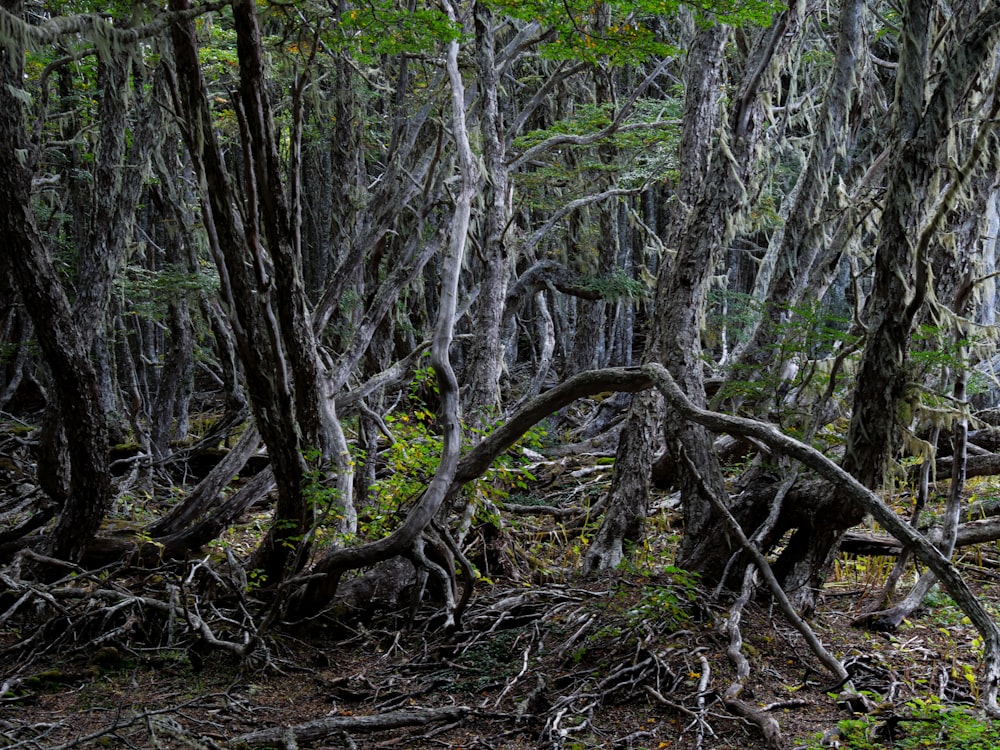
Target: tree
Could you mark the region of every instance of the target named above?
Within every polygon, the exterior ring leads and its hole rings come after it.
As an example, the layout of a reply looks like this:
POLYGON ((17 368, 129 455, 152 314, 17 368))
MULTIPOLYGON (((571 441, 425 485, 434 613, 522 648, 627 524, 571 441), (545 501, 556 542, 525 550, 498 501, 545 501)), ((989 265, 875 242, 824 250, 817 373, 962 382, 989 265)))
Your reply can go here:
MULTIPOLYGON (((700 145, 711 141, 704 129, 712 125, 718 77, 724 50, 730 30, 722 25, 700 31, 702 38, 693 45, 698 54, 688 73, 695 85, 688 88, 685 142, 693 147, 691 163, 707 165, 708 172, 691 194, 692 206, 679 221, 676 231, 677 252, 671 263, 661 266, 655 301, 653 356, 665 363, 695 403, 704 403, 705 397, 701 360, 700 324, 711 277, 726 244, 732 240, 743 210, 754 191, 751 181, 757 146, 763 134, 761 103, 791 49, 803 8, 797 5, 777 17, 771 29, 758 33, 724 131, 710 159, 699 153, 700 145)), ((712 513, 694 490, 693 478, 680 471, 686 532, 679 556, 681 563, 718 577, 728 556, 709 531, 712 513)), ((588 556, 592 568, 617 565, 622 534, 636 534, 635 520, 623 525, 620 517, 642 518, 645 488, 622 482, 612 489, 620 495, 611 499, 608 531, 602 531, 597 538, 598 548, 588 556)), ((709 433, 701 427, 687 424, 668 413, 664 426, 670 452, 676 453, 675 441, 679 441, 715 494, 723 494, 722 478, 709 433)), ((648 439, 630 435, 621 447, 649 452, 648 439)), ((641 429, 643 416, 634 412, 629 426, 634 432, 641 429)), ((648 461, 636 460, 635 469, 644 471, 648 461)))
MULTIPOLYGON (((996 7, 983 11, 973 22, 944 63, 943 75, 925 103, 924 99, 929 44, 930 4, 912 3, 907 8, 898 78, 895 127, 902 144, 889 175, 875 258, 875 274, 866 312, 867 338, 859 368, 843 467, 867 486, 877 486, 898 442, 899 413, 906 399, 907 355, 914 321, 927 300, 931 241, 948 211, 963 192, 983 153, 986 135, 980 122, 973 124, 974 139, 957 174, 939 195, 931 197, 938 167, 937 154, 947 147, 955 116, 967 103, 956 92, 968 90, 984 72, 983 66, 1000 33, 996 7)), ((841 533, 860 519, 858 509, 847 508, 838 500, 831 500, 812 511, 814 520, 801 526, 784 554, 790 570, 789 585, 797 586, 807 607, 841 533)))
MULTIPOLYGON (((112 498, 108 456, 108 431, 96 369, 88 356, 86 340, 74 320, 71 306, 36 226, 31 197, 32 166, 38 156, 35 146, 26 139, 27 129, 23 112, 23 48, 8 41, 0 49, 0 141, 8 145, 0 156, 0 229, 6 239, 0 257, 3 273, 13 276, 18 294, 31 318, 51 379, 50 395, 62 415, 66 439, 57 449, 68 456, 69 480, 65 495, 51 498, 59 507, 59 517, 46 548, 50 555, 74 561, 81 559, 112 498)), ((4 2, 3 11, 17 18, 22 11, 20 2, 4 2)))

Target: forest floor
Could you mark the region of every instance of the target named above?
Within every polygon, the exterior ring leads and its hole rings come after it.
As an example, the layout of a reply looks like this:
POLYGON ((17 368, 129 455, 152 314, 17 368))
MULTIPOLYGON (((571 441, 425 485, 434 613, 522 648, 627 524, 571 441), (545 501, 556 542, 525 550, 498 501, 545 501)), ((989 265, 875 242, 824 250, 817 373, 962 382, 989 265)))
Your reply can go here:
MULTIPOLYGON (((286 631, 271 638, 267 664, 243 664, 219 652, 197 660, 184 650, 94 646, 84 651, 50 654, 25 671, 20 663, 0 664, 4 676, 23 675, 18 688, 4 696, 0 716, 4 737, 29 747, 236 747, 232 739, 263 728, 302 725, 329 717, 386 716, 429 720, 428 724, 368 732, 321 729, 317 743, 299 742, 302 747, 497 748, 764 748, 759 729, 723 708, 718 698, 734 678, 718 623, 726 612, 689 606, 687 587, 670 571, 659 575, 626 574, 598 581, 484 586, 477 594, 458 632, 440 635, 431 612, 380 618, 350 635, 317 625, 286 631), (464 706, 460 718, 436 717, 432 710, 464 706)), ((963 705, 971 709, 977 662, 976 634, 946 596, 932 598, 937 605, 892 634, 871 634, 850 626, 869 588, 848 578, 829 591, 812 626, 830 650, 857 667, 855 686, 874 703, 871 731, 912 711, 905 701, 943 699, 942 706, 963 705)), ((852 714, 829 689, 836 681, 820 667, 798 634, 763 601, 750 605, 742 617, 743 649, 753 666, 742 699, 778 720, 788 746, 816 746, 816 737, 852 714)), ((295 742, 255 745, 291 749, 295 742)), ((8 646, 18 634, 6 633, 8 646)))
MULTIPOLYGON (((581 542, 533 517, 513 523, 506 531, 515 551, 536 565, 480 581, 457 630, 445 632, 438 609, 426 603, 416 610, 378 614, 350 631, 324 619, 271 631, 264 648, 244 664, 222 651, 202 651, 180 633, 158 634, 156 644, 140 636, 155 629, 138 608, 94 606, 108 636, 68 638, 58 612, 36 631, 25 612, 0 614, 0 746, 54 749, 77 747, 187 748, 445 748, 450 750, 556 748, 693 748, 709 750, 766 748, 760 729, 720 700, 736 677, 723 630, 731 600, 715 601, 691 575, 668 565, 680 515, 665 500, 651 519, 650 542, 613 576, 585 579, 577 575, 581 542), (542 537, 557 541, 562 559, 539 561, 542 537)), ((893 633, 871 633, 851 625, 878 594, 892 558, 841 557, 810 623, 824 645, 852 669, 854 687, 864 698, 850 699, 765 594, 759 594, 741 613, 742 652, 750 662, 750 674, 739 697, 744 706, 780 724, 783 747, 819 748, 820 734, 853 717, 841 740, 845 747, 994 747, 993 742, 958 744, 955 733, 975 731, 995 739, 990 723, 977 720, 975 710, 980 649, 977 633, 947 596, 933 592, 923 609, 893 633)), ((984 598, 995 602, 1000 570, 995 547, 963 549, 962 571, 984 598)), ((131 571, 135 590, 147 589, 160 572, 131 571)), ((602 482, 584 472, 577 481, 599 491, 602 482)), ((119 572, 116 585, 128 588, 128 573, 119 572)))

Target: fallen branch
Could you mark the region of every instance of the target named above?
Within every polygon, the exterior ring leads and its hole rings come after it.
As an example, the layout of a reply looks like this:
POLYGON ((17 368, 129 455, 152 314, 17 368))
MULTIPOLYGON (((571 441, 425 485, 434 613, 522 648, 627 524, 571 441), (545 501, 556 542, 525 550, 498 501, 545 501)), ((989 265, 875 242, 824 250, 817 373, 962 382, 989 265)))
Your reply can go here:
MULTIPOLYGON (((890 535, 851 531, 845 534, 841 547, 843 551, 852 554, 879 556, 877 555, 890 556, 898 555, 903 549, 903 542, 890 535)), ((955 548, 1000 540, 1000 518, 986 518, 958 525, 955 543, 955 548)), ((926 538, 932 543, 936 543, 941 533, 940 528, 934 527, 925 534, 926 538)))
POLYGON ((254 748, 272 746, 285 742, 290 733, 297 743, 318 742, 340 732, 369 733, 411 726, 424 726, 432 723, 461 721, 472 710, 464 706, 451 706, 437 709, 409 709, 368 716, 326 716, 313 721, 287 727, 274 727, 240 735, 230 740, 230 748, 254 748))

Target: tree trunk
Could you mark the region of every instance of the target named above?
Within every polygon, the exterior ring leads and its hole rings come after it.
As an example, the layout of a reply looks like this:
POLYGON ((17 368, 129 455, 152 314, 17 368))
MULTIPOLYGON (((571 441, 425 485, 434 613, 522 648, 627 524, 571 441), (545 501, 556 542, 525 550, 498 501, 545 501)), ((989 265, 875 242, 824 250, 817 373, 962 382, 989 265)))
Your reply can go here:
POLYGON ((864 49, 861 20, 864 7, 862 0, 846 0, 840 8, 839 39, 834 67, 827 89, 817 134, 811 146, 807 163, 790 195, 791 206, 786 210, 783 225, 777 229, 761 265, 754 286, 754 297, 762 302, 763 306, 746 343, 734 356, 735 365, 730 371, 730 378, 753 380, 763 371, 780 372, 783 364, 774 360, 782 324, 790 319, 790 308, 800 303, 806 294, 811 269, 820 257, 826 240, 824 223, 820 219, 827 202, 837 157, 845 148, 848 136, 848 120, 854 101, 859 58, 864 49))
POLYGON ((620 438, 611 486, 608 492, 605 516, 586 553, 583 564, 583 573, 615 570, 625 557, 625 542, 637 543, 641 541, 646 519, 652 469, 653 448, 662 429, 664 417, 662 399, 657 392, 650 390, 633 396, 628 413, 627 421, 620 438))
MULTIPOLYGON (((240 108, 244 166, 245 222, 236 215, 231 182, 215 138, 200 69, 193 21, 179 22, 172 27, 179 98, 187 124, 185 139, 202 182, 204 214, 227 302, 232 308, 231 320, 249 388, 256 424, 268 448, 278 492, 273 524, 252 561, 272 585, 282 580, 295 550, 312 524, 312 507, 304 495, 308 471, 306 454, 316 450, 323 459, 330 459, 335 440, 320 380, 312 323, 307 311, 301 272, 301 254, 284 191, 274 132, 266 99, 260 32, 253 2, 240 2, 233 8, 240 68, 240 108)), ((188 8, 187 0, 172 0, 171 9, 188 8)))
POLYGON ((469 427, 481 429, 487 427, 500 413, 500 381, 503 359, 501 329, 510 265, 504 234, 507 227, 507 174, 505 136, 499 109, 493 13, 484 3, 477 1, 474 6, 474 20, 476 36, 476 57, 480 103, 479 128, 481 135, 484 172, 482 176, 483 215, 481 220, 480 255, 482 268, 473 327, 476 335, 467 355, 466 379, 469 383, 464 412, 469 427))
MULTIPOLYGON (((0 49, 0 142, 8 145, 0 150, 0 237, 0 269, 10 274, 32 320, 39 345, 51 374, 51 391, 62 417, 70 466, 69 492, 48 542, 48 554, 77 562, 101 523, 111 498, 111 483, 108 462, 108 433, 97 374, 87 353, 86 342, 74 322, 71 307, 35 223, 30 193, 34 153, 25 136, 27 131, 20 101, 15 95, 23 86, 23 51, 8 45, 0 49)), ((19 16, 20 2, 3 0, 2 8, 19 16)))
MULTIPOLYGON (((908 348, 913 324, 926 299, 931 239, 949 209, 954 206, 983 151, 987 131, 981 120, 971 152, 942 196, 932 194, 939 171, 939 150, 952 139, 953 118, 962 112, 964 102, 957 92, 966 91, 987 64, 1000 32, 1000 6, 991 6, 981 13, 958 44, 958 49, 941 71, 929 102, 924 101, 931 2, 923 0, 906 5, 898 74, 895 130, 902 143, 890 173, 875 256, 875 275, 866 315, 868 332, 857 378, 843 467, 867 487, 877 486, 899 443, 900 413, 906 398, 908 348)), ((828 510, 819 513, 815 522, 798 528, 783 555, 786 585, 795 590, 795 603, 808 612, 842 532, 862 520, 862 507, 831 497, 828 510)), ((998 104, 994 99, 991 104, 995 112, 998 104)))
MULTIPOLYGON (((448 43, 446 64, 451 92, 451 120, 458 158, 459 190, 451 220, 448 248, 442 264, 439 303, 431 349, 431 365, 435 372, 441 404, 438 417, 442 433, 442 452, 435 474, 421 497, 399 528, 388 536, 365 545, 338 549, 317 561, 307 582, 296 593, 290 608, 297 614, 313 614, 331 602, 344 570, 374 564, 411 551, 435 516, 452 486, 458 469, 461 444, 458 383, 451 364, 450 355, 456 312, 459 280, 466 248, 477 178, 465 117, 465 90, 458 62, 459 45, 457 40, 448 43)), ((455 17, 449 0, 442 0, 453 22, 455 17)))
MULTIPOLYGON (((706 397, 702 375, 700 328, 710 277, 744 212, 750 209, 756 190, 753 179, 759 145, 765 137, 764 103, 796 43, 804 20, 804 3, 798 2, 777 17, 771 29, 762 34, 751 53, 720 147, 713 155, 709 174, 702 184, 701 193, 689 212, 671 272, 665 283, 659 283, 656 301, 661 340, 659 357, 689 398, 697 405, 704 405, 706 397)), ((704 498, 705 491, 729 503, 713 444, 713 436, 702 426, 689 423, 669 408, 665 422, 668 451, 683 452, 698 471, 698 477, 685 470, 686 462, 678 462, 686 532, 678 552, 678 565, 700 571, 708 581, 718 581, 732 553, 727 544, 720 544, 725 522, 704 498)))
MULTIPOLYGON (((609 493, 605 517, 584 562, 587 572, 612 569, 620 562, 624 539, 637 537, 636 519, 644 516, 648 503, 649 481, 657 440, 650 428, 649 419, 663 412, 658 397, 651 395, 634 396, 617 452, 615 479, 609 493), (645 477, 635 475, 644 471, 645 477)), ((711 133, 718 124, 724 53, 730 32, 729 27, 717 26, 699 31, 691 44, 685 74, 687 84, 680 160, 707 168, 710 162, 711 133)), ((672 335, 660 306, 669 304, 666 289, 674 267, 663 257, 659 271, 650 342, 645 355, 647 359, 663 357, 663 340, 672 335)), ((708 176, 695 169, 683 171, 683 181, 677 190, 683 206, 693 201, 701 183, 708 176)), ((731 208, 723 204, 722 211, 714 216, 720 222, 731 208)), ((710 272, 714 266, 709 256, 702 259, 710 272)), ((699 318, 700 300, 694 303, 695 318, 699 318)), ((675 222, 683 222, 685 217, 677 216, 675 222)))

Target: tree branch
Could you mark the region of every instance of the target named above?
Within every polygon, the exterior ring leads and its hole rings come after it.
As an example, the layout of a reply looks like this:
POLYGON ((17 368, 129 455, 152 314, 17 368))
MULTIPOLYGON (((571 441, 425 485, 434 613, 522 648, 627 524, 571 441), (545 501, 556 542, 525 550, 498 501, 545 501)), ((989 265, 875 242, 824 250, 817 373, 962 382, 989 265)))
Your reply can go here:
POLYGON ((928 539, 907 524, 875 494, 817 450, 784 434, 771 425, 751 419, 726 415, 699 408, 688 399, 662 365, 652 363, 643 367, 666 399, 681 416, 714 431, 756 438, 773 449, 796 459, 830 482, 851 501, 861 506, 885 528, 909 548, 938 575, 948 592, 972 622, 983 637, 986 669, 982 699, 985 708, 994 716, 1000 716, 1000 708, 997 704, 997 693, 1000 686, 1000 629, 972 592, 959 572, 928 539))
POLYGON ((108 19, 107 14, 88 13, 54 17, 38 25, 31 25, 0 7, 0 41, 6 45, 12 42, 18 47, 35 49, 57 42, 60 38, 72 35, 79 35, 95 41, 105 40, 115 46, 124 47, 161 33, 175 22, 189 19, 230 6, 229 0, 220 0, 191 9, 157 14, 150 22, 131 28, 116 28, 108 19))

